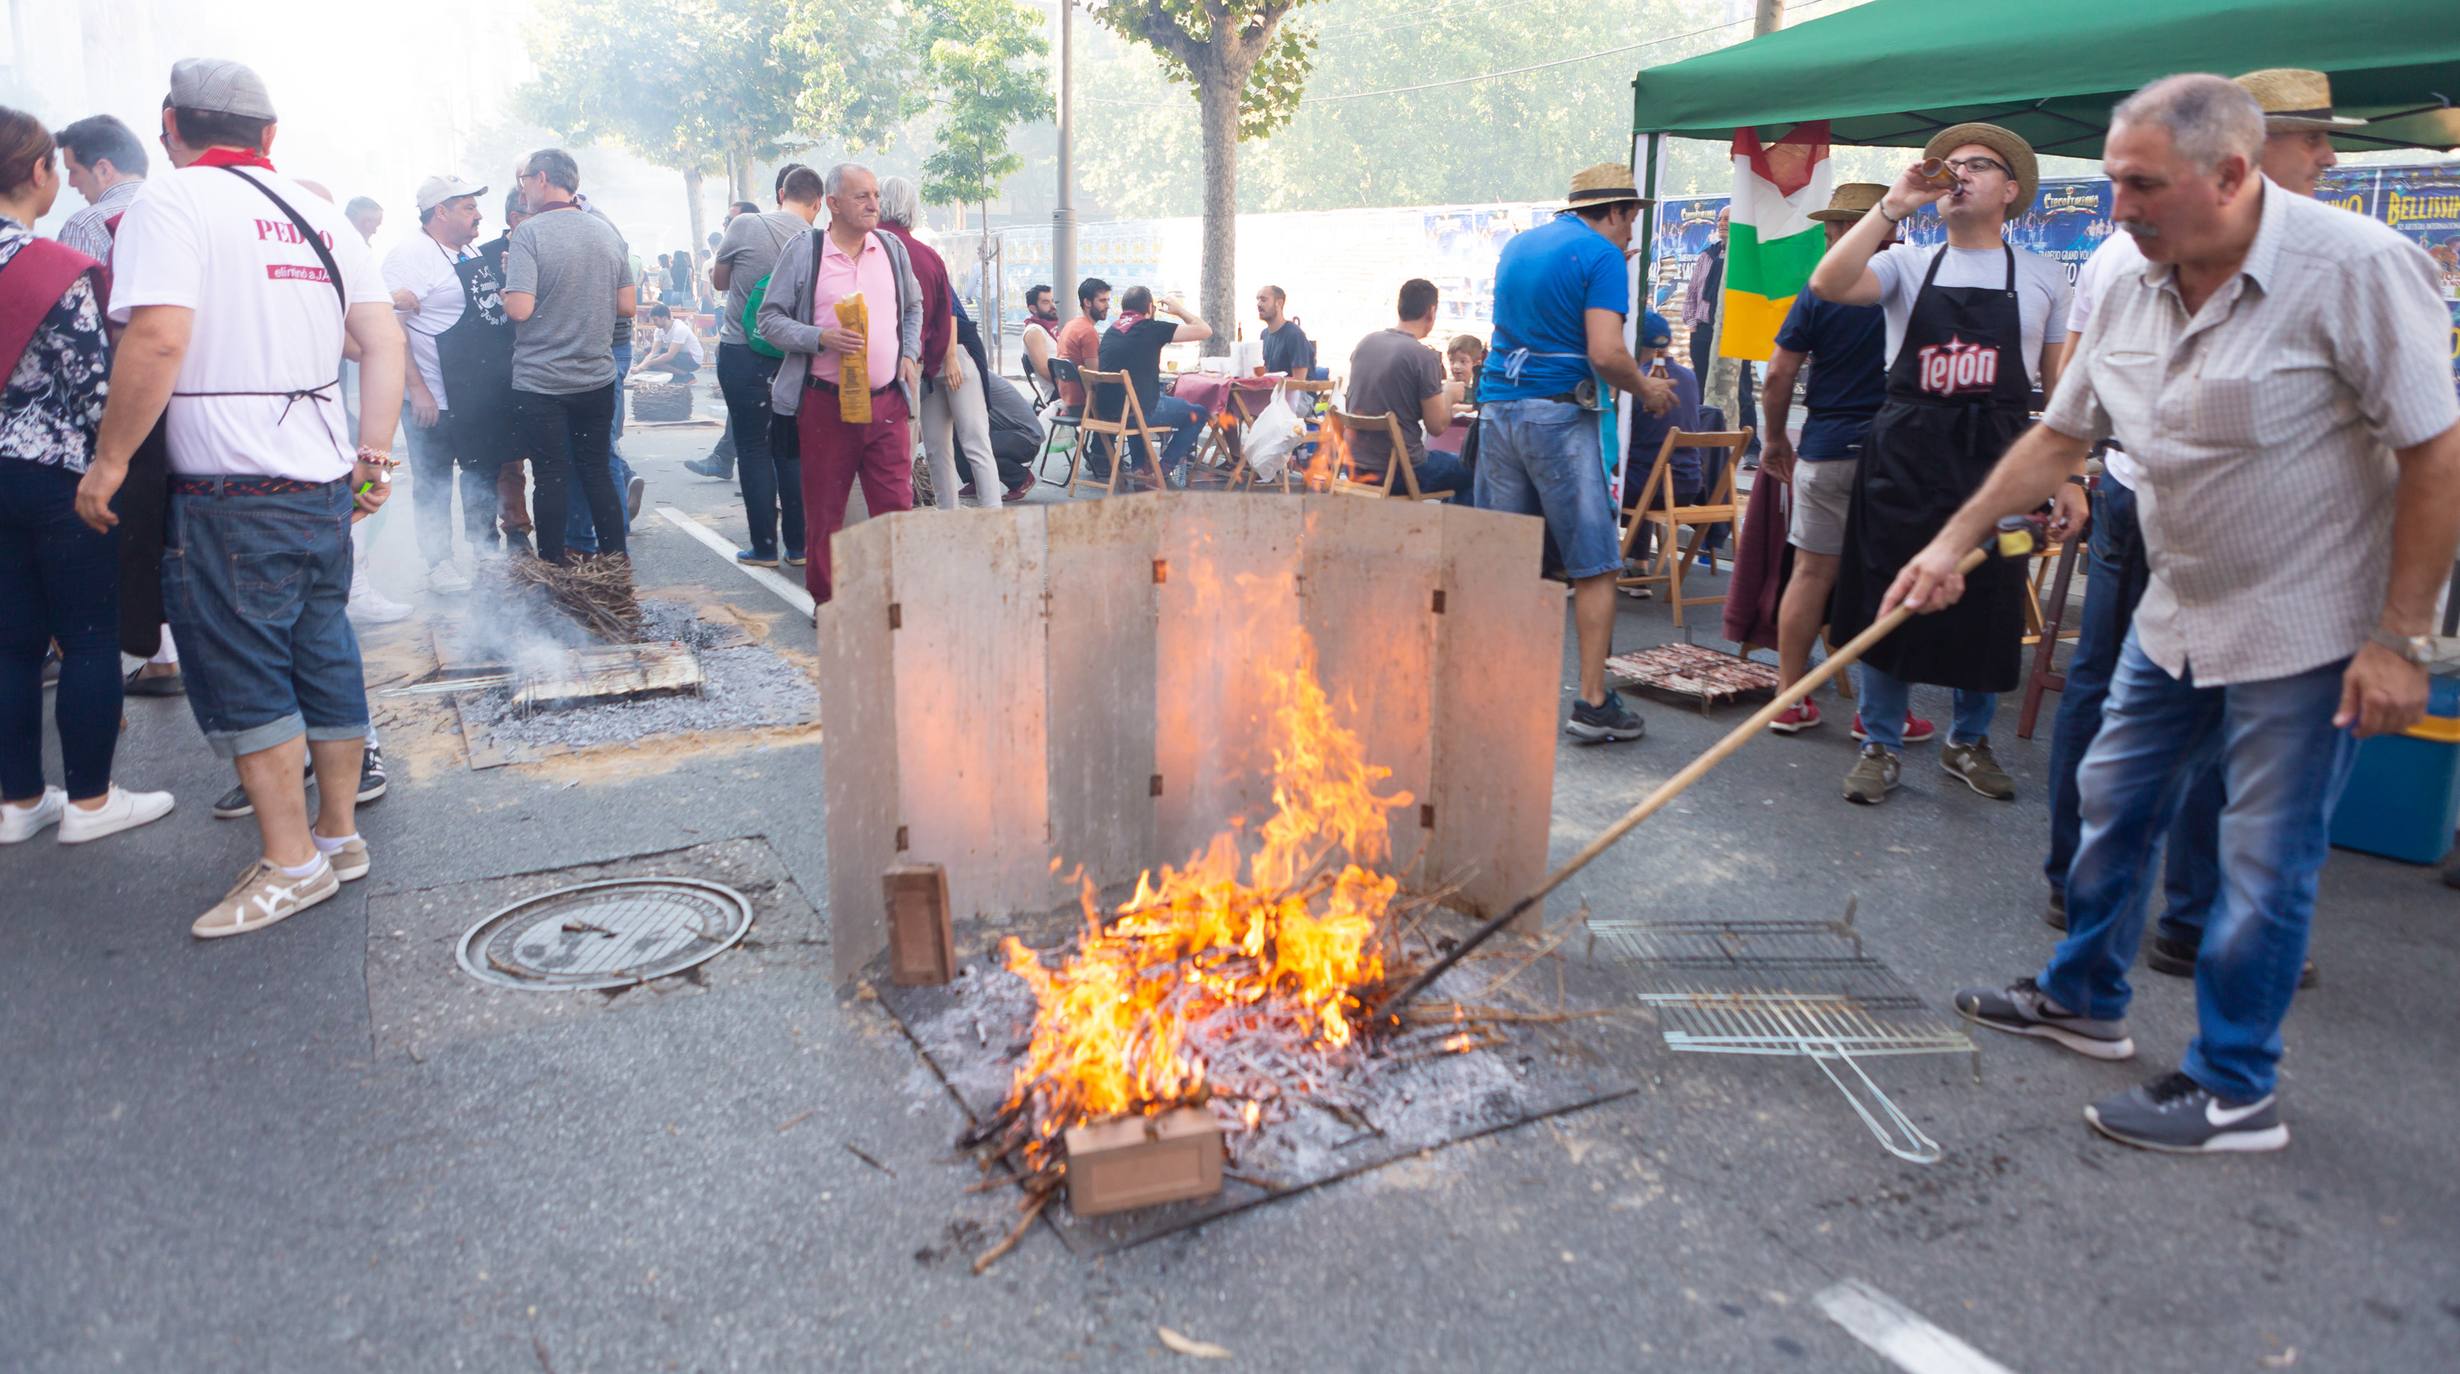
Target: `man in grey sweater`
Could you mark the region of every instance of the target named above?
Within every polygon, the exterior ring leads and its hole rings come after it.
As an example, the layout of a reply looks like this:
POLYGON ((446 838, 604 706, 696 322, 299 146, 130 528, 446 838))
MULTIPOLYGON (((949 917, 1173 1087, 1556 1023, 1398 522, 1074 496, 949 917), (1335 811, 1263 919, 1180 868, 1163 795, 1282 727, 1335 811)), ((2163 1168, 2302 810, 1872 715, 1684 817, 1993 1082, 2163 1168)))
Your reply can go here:
POLYGON ((912 509, 911 424, 920 377, 923 295, 902 242, 878 229, 881 199, 877 180, 867 167, 840 163, 824 179, 830 222, 780 253, 755 321, 761 337, 784 354, 771 389, 771 410, 797 420, 807 527, 806 586, 822 605, 833 595, 829 542, 841 524, 853 483, 859 476, 871 516, 912 509), (839 387, 844 359, 859 355, 870 392, 870 421, 852 424, 842 418, 839 387), (867 333, 839 325, 835 303, 860 294, 870 311, 867 333))
POLYGON ((518 326, 512 372, 516 432, 534 464, 536 540, 541 559, 564 561, 569 483, 577 477, 596 526, 601 554, 625 553, 625 512, 610 466, 618 373, 607 344, 618 318, 633 316, 636 301, 623 242, 607 222, 577 205, 578 165, 563 149, 543 149, 525 159, 518 180, 531 214, 509 235, 503 306, 518 326))

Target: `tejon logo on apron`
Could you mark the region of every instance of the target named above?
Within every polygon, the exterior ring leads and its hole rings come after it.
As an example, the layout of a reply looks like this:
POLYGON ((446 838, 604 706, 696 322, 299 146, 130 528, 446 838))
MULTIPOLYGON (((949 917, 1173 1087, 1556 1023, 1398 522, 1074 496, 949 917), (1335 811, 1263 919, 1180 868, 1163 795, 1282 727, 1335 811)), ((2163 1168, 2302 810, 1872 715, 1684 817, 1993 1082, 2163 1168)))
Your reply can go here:
POLYGON ((1918 353, 1918 387, 1925 393, 1948 396, 1974 392, 1988 392, 1994 389, 2000 349, 1991 344, 1970 344, 1953 335, 1947 343, 1922 347, 1918 353))

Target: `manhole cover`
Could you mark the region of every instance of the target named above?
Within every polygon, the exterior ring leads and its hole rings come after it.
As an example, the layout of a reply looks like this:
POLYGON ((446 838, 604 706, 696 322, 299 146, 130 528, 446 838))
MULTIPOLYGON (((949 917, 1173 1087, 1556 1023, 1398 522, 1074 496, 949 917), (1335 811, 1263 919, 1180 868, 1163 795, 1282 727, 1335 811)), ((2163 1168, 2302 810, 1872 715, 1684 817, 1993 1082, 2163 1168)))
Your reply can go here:
POLYGON ((693 967, 740 941, 752 923, 752 906, 742 894, 721 884, 682 878, 603 880, 555 890, 505 907, 474 926, 460 941, 458 959, 466 973, 493 986, 530 990, 593 990, 631 985, 693 967))

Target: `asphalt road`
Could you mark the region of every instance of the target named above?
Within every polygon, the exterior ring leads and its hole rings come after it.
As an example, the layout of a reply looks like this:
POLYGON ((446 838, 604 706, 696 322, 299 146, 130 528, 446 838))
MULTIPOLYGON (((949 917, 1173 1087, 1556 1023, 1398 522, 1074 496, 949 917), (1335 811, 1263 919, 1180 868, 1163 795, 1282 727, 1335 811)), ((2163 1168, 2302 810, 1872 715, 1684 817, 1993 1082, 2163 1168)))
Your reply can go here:
MULTIPOLYGON (((2287 1153, 2212 1161, 2137 1154, 2088 1133, 2084 1103, 2169 1067, 2193 1029, 2189 986, 2141 973, 2135 1065, 2092 1064, 2034 1043, 1987 1038, 1977 1087, 1963 1058, 1891 1060, 1873 1073, 1948 1154, 1926 1169, 1884 1155, 1829 1084, 1804 1063, 1647 1053, 1638 1096, 1430 1154, 1124 1253, 1080 1261, 1040 1229, 981 1279, 968 1266, 1015 1215, 951 1149, 958 1112, 878 1005, 828 985, 819 741, 809 729, 474 772, 433 712, 382 702, 393 794, 363 814, 373 876, 273 932, 199 946, 184 927, 253 855, 252 828, 207 814, 228 781, 177 702, 131 701, 119 777, 180 795, 172 818, 80 849, 39 842, 0 856, 0 1370, 1096 1370, 1176 1367, 1158 1327, 1227 1348, 1243 1368, 1869 1370, 1896 1368, 1824 1311, 1819 1298, 1857 1280, 2013 1371, 2447 1369, 2460 1325, 2460 1185, 2454 1182, 2454 897, 2425 870, 2338 852, 2325 875, 2315 947, 2323 978, 2287 1024, 2287 1153), (480 1015, 441 971, 451 934, 542 869, 648 872, 715 845, 762 882, 764 947, 722 955, 707 977, 522 1015, 480 1015)), ((2006 805, 1976 798, 1915 749, 1902 793, 1875 811, 1839 799, 1852 747, 1842 728, 1755 744, 1577 880, 1573 894, 1602 916, 1824 917, 1856 895, 1870 948, 1923 991, 2021 975, 2041 960, 2042 742, 2015 741, 2011 711, 1996 739, 2022 790, 2006 805)), ((1553 846, 1559 859, 1738 720, 1650 704, 1645 742, 1560 753, 1553 846)), ((810 653, 810 627, 713 552, 647 516, 634 544, 643 586, 738 613, 788 654, 810 653)), ((661 501, 741 533, 734 487, 683 473, 710 434, 667 431, 625 444, 661 501)), ((426 671, 416 626, 368 634, 371 686, 426 671)), ((405 510, 380 527, 378 569, 396 596, 418 585, 405 510)), ((1626 601, 1617 638, 1627 648, 1671 636, 1662 608, 1626 601)))

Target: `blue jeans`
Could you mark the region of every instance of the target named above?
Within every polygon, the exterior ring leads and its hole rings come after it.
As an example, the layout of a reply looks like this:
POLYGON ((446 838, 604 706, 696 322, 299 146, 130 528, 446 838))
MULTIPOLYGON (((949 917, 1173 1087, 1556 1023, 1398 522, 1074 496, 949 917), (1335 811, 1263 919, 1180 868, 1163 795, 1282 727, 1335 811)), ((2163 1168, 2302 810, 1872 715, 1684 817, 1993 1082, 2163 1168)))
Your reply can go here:
POLYGON ((781 361, 758 354, 745 344, 721 343, 718 349, 716 375, 729 417, 753 553, 769 558, 778 557, 781 516, 786 553, 800 557, 805 551, 806 539, 797 437, 792 423, 776 424, 770 405, 771 385, 781 361))
POLYGON ((191 710, 212 751, 225 760, 275 747, 303 733, 312 741, 364 738, 370 724, 359 648, 346 612, 352 572, 350 483, 343 478, 308 492, 270 495, 171 495, 162 568, 163 603, 178 644, 191 710))
MULTIPOLYGON (((1202 436, 1208 413, 1192 403, 1174 396, 1159 397, 1147 413, 1146 420, 1154 428, 1173 427, 1169 437, 1162 443, 1161 470, 1166 473, 1175 472, 1193 451, 1202 436)), ((1129 438, 1130 464, 1141 464, 1144 459, 1144 444, 1140 435, 1129 438)))
POLYGON ((615 384, 618 388, 616 409, 612 423, 610 444, 621 439, 624 431, 625 409, 625 396, 620 389, 630 370, 633 350, 629 342, 614 345, 611 351, 616 370, 615 384))
POLYGON ((1602 447, 1597 414, 1570 402, 1534 398, 1486 402, 1481 411, 1478 436, 1480 455, 1474 483, 1474 505, 1481 509, 1542 516, 1562 558, 1566 574, 1576 581, 1620 570, 1622 563, 1619 528, 1601 462, 1602 447))
POLYGON ((2065 1007, 2100 1020, 2121 1017, 2131 997, 2126 975, 2141 939, 2154 848, 2174 823, 2187 790, 2217 761, 2228 798, 2218 823, 2223 895, 2208 923, 2195 966, 2199 1029, 2181 1068, 2200 1085, 2226 1099, 2245 1102, 2273 1092, 2282 1045, 2279 1031, 2303 968, 2319 875, 2328 853, 2331 814, 2355 764, 2356 737, 2331 724, 2340 699, 2345 660, 2290 677, 2207 688, 2166 673, 2146 656, 2131 631, 2121 653, 2101 727, 2079 769, 2084 829, 2066 886, 2070 930, 2039 977, 2043 990, 2065 1007))
MULTIPOLYGON (((2114 480, 2105 482, 2098 494, 2090 538, 2090 568, 2080 626, 2051 737, 2050 764, 2051 838, 2043 872, 2053 892, 2064 894, 2081 829, 2077 779, 2080 764, 2101 727, 2110 683, 2135 610, 2150 576, 2137 518, 2135 493, 2114 480)), ((2164 911, 2159 919, 2159 934, 2175 943, 2196 944, 2220 890, 2218 822, 2225 795, 2218 767, 2206 770, 2188 790, 2167 843, 2164 911)))
POLYGON ((85 801, 107 792, 120 724, 122 693, 117 636, 118 598, 117 533, 97 534, 75 515, 74 496, 82 474, 60 467, 0 457, 0 799, 23 802, 39 799, 45 790, 41 730, 41 663, 55 638, 63 651, 54 707, 68 797, 85 801))
MULTIPOLYGON (((1904 749, 1904 721, 1909 708, 1911 684, 1864 662, 1857 665, 1860 696, 1859 715, 1867 740, 1896 753, 1904 749)), ((1996 711, 1997 694, 1958 690, 1952 693, 1953 708, 1949 741, 1956 744, 1972 744, 1986 739, 1996 711)))

